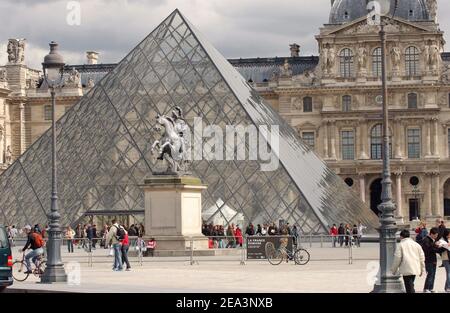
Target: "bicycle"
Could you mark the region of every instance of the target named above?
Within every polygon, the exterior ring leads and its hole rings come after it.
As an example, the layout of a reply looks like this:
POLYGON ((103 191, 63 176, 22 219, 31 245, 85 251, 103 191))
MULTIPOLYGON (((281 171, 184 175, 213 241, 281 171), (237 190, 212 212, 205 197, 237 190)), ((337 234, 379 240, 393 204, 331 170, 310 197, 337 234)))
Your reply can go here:
MULTIPOLYGON (((26 273, 28 270, 26 266, 25 257, 25 251, 22 256, 22 260, 17 260, 13 263, 12 267, 13 277, 16 281, 22 282, 24 281, 29 277, 30 273, 26 273)), ((46 267, 46 261, 41 254, 40 256, 38 256, 35 262, 31 262, 32 264, 32 274, 39 278, 43 275, 46 267), (33 269, 33 264, 35 265, 33 269)))
POLYGON ((302 248, 297 249, 292 251, 284 247, 280 247, 277 250, 272 242, 267 242, 265 246, 265 250, 267 258, 270 264, 274 265, 278 265, 282 263, 285 258, 287 263, 290 260, 294 260, 297 265, 306 265, 310 259, 310 255, 308 251, 302 248))

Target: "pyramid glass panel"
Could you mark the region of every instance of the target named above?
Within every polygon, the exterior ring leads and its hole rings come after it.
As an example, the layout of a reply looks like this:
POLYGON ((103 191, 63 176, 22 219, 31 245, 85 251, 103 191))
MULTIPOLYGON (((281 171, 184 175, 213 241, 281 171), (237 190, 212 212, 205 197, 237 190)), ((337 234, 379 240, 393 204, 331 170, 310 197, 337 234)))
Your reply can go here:
MULTIPOLYGON (((151 152, 151 145, 158 136, 155 132, 157 114, 170 114, 176 105, 182 109, 187 122, 193 130, 194 117, 201 117, 204 126, 217 125, 225 132, 226 125, 254 125, 265 144, 270 141, 266 134, 259 131, 260 126, 280 126, 280 150, 274 149, 279 165, 274 171, 262 172, 260 160, 194 160, 192 166, 193 175, 199 176, 208 187, 203 193, 204 222, 222 221, 226 223, 277 223, 280 219, 298 225, 302 233, 327 232, 327 228, 334 223, 347 222, 352 223, 361 222, 373 230, 378 225, 378 219, 322 160, 304 144, 295 131, 266 103, 257 94, 239 73, 222 57, 177 9, 167 18, 57 122, 58 183, 62 226, 74 224, 85 215, 125 212, 132 216, 140 215, 144 209, 143 192, 139 185, 155 170, 155 159, 151 152)), ((50 209, 50 130, 40 138, 0 176, 0 223, 21 225, 26 224, 47 223, 45 213, 50 209)), ((248 158, 250 154, 248 142, 235 148, 234 153, 243 148, 248 158)), ((210 138, 203 138, 204 146, 210 138)))

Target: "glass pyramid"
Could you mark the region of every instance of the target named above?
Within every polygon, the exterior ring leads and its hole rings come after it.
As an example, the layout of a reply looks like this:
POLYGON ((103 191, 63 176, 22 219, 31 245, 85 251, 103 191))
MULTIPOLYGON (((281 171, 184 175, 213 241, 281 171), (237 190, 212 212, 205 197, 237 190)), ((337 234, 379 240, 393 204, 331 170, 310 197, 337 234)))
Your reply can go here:
MULTIPOLYGON (((143 192, 139 186, 155 167, 156 160, 151 153, 151 145, 157 137, 154 130, 156 114, 168 114, 176 105, 182 108, 188 124, 192 123, 194 117, 202 117, 204 125, 280 125, 279 169, 271 172, 262 172, 258 161, 193 161, 192 170, 209 188, 203 193, 203 205, 208 222, 220 219, 225 223, 258 224, 284 221, 298 225, 302 233, 327 232, 327 228, 334 223, 363 223, 373 230, 378 224, 378 219, 325 163, 301 141, 296 132, 269 105, 265 103, 240 75, 176 9, 107 75, 57 122, 58 184, 59 205, 62 226, 76 224, 83 216, 115 212, 123 214, 143 214, 143 192)), ((0 223, 17 225, 47 223, 46 213, 50 209, 51 171, 51 136, 50 129, 40 138, 0 176, 0 223)))

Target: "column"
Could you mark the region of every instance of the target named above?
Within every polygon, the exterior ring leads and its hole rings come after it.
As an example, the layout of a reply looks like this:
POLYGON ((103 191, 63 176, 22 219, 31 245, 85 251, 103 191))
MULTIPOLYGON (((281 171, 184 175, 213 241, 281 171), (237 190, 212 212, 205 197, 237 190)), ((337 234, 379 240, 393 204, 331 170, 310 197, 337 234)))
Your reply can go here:
POLYGON ((440 195, 440 179, 439 172, 435 172, 434 174, 433 172, 434 181, 434 185, 433 189, 434 193, 433 215, 434 216, 442 216, 441 212, 443 212, 443 208, 441 211, 441 199, 442 197, 440 195))
POLYGON ((365 174, 359 174, 360 193, 361 200, 365 203, 366 201, 365 192, 366 194, 365 185, 365 174))
POLYGON ((19 125, 20 139, 19 146, 20 152, 19 150, 20 155, 24 152, 26 148, 25 143, 25 108, 23 103, 20 103, 19 106, 19 125))
POLYGON ((395 172, 394 174, 396 177, 396 206, 397 208, 396 213, 396 217, 403 220, 403 208, 402 203, 403 205, 402 196, 402 173, 400 172, 395 172))
POLYGON ((326 119, 323 123, 324 125, 324 129, 323 144, 324 158, 327 159, 329 158, 329 152, 328 148, 329 144, 328 133, 329 132, 328 125, 329 121, 327 120, 326 119))
POLYGON ((433 133, 434 131, 433 138, 433 156, 435 157, 439 157, 439 149, 438 130, 438 118, 434 118, 432 119, 433 125, 433 133))
POLYGON ((394 158, 399 159, 403 158, 402 157, 401 149, 401 145, 404 141, 404 139, 402 137, 402 133, 401 129, 402 125, 401 119, 396 119, 394 120, 395 126, 394 131, 394 135, 393 139, 395 140, 395 149, 394 158))
POLYGON ((365 120, 360 120, 359 123, 359 136, 358 134, 359 140, 359 159, 368 159, 367 153, 366 150, 366 143, 368 139, 367 136, 367 121, 365 120))
POLYGON ((431 155, 431 124, 430 126, 431 121, 430 119, 426 119, 425 122, 426 137, 425 138, 425 155, 426 157, 430 157, 431 155))
POLYGON ((427 178, 426 187, 425 201, 426 209, 426 217, 432 217, 432 177, 433 177, 432 173, 426 173, 427 178))
POLYGON ((336 154, 336 135, 337 131, 336 130, 337 128, 336 123, 335 121, 331 121, 331 153, 330 158, 334 160, 336 160, 337 159, 336 154))

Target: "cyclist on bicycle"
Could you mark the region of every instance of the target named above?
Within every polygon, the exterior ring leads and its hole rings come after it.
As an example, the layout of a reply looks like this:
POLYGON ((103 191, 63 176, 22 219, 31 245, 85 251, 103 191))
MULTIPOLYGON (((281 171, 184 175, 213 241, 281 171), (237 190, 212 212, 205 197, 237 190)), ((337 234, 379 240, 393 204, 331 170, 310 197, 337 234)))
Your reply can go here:
POLYGON ((44 254, 43 245, 44 247, 44 241, 40 233, 33 231, 30 225, 25 225, 24 229, 28 237, 28 239, 22 251, 24 252, 29 248, 33 249, 25 257, 27 270, 26 274, 31 274, 32 270, 30 260, 31 258, 34 264, 38 258, 44 254))

